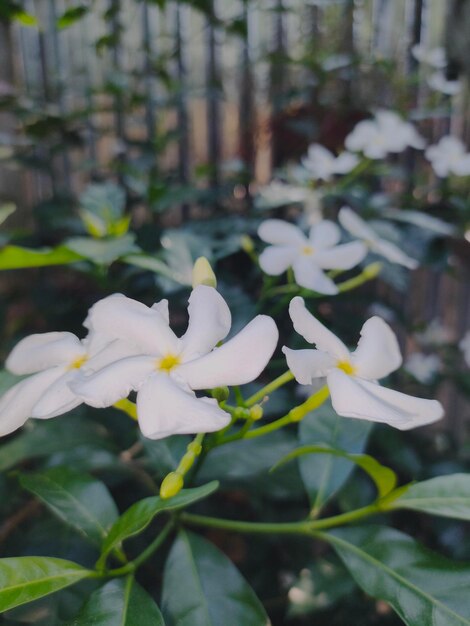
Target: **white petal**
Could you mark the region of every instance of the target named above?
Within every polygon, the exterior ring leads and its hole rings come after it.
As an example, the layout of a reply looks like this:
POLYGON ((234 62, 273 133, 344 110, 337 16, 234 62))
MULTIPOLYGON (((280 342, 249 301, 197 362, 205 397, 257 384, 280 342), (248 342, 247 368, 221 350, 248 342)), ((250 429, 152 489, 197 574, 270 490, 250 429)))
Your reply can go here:
POLYGON ((323 220, 317 224, 315 224, 310 228, 309 239, 311 244, 314 249, 321 249, 328 248, 335 245, 339 242, 341 235, 339 227, 334 223, 328 220, 323 220))
POLYGON ((348 173, 356 167, 359 163, 359 159, 356 155, 349 152, 342 152, 336 159, 334 168, 336 174, 344 174, 348 173))
POLYGON ((367 253, 367 248, 362 242, 357 241, 335 246, 327 250, 320 250, 315 256, 315 260, 321 269, 338 269, 347 270, 354 267, 363 260, 367 253))
POLYGON ((376 234, 370 226, 351 209, 348 207, 343 207, 339 212, 338 219, 343 228, 359 239, 372 241, 378 238, 376 234))
POLYGON ((370 246, 371 250, 389 260, 390 262, 399 264, 404 266, 411 270, 415 269, 419 266, 419 262, 405 254, 402 250, 392 243, 381 239, 376 239, 370 246))
POLYGON ((327 353, 339 360, 349 360, 350 355, 348 350, 341 340, 330 331, 307 310, 303 298, 296 297, 291 300, 289 307, 289 313, 292 320, 295 331, 303 337, 308 342, 316 345, 319 350, 327 353))
POLYGON ((21 381, 8 390, 0 399, 0 436, 6 435, 21 427, 31 415, 33 407, 43 394, 56 380, 64 375, 65 371, 64 367, 57 367, 40 372, 21 381))
POLYGON ((119 360, 133 356, 140 356, 143 351, 134 344, 132 344, 118 339, 105 343, 101 350, 92 355, 80 368, 85 375, 91 373, 95 372, 119 360))
POLYGON ((358 346, 352 356, 352 361, 357 370, 357 375, 362 378, 373 380, 381 379, 400 367, 402 363, 402 357, 396 336, 388 324, 381 317, 374 316, 365 322, 361 330, 361 337, 359 341, 358 346))
POLYGON ((470 154, 466 154, 461 157, 459 161, 455 162, 453 165, 453 173, 458 176, 466 176, 470 175, 470 154))
POLYGON ((350 376, 339 370, 334 370, 327 375, 327 381, 330 391, 333 407, 339 415, 371 421, 385 423, 401 430, 406 430, 436 421, 443 416, 443 408, 438 401, 417 398, 392 390, 384 388, 377 384, 350 376))
POLYGON ((327 295, 334 295, 338 293, 338 289, 333 281, 323 273, 323 271, 317 266, 312 258, 306 257, 300 257, 293 263, 293 270, 296 283, 300 286, 327 295))
POLYGON ((153 304, 151 308, 154 310, 158 311, 159 313, 167 324, 169 324, 169 304, 167 299, 162 299, 162 300, 158 302, 153 304))
POLYGON ((68 364, 79 358, 85 354, 85 350, 76 336, 68 332, 48 332, 50 333, 34 334, 24 338, 17 344, 8 357, 6 361, 6 368, 10 371, 19 375, 28 374, 48 369, 55 366, 68 364))
POLYGON ((269 246, 259 255, 259 264, 261 268, 266 274, 276 276, 285 272, 293 263, 299 254, 297 249, 291 246, 269 246))
POLYGON ((191 293, 188 306, 189 320, 188 329, 181 339, 184 360, 196 358, 207 353, 215 347, 217 343, 226 337, 231 328, 231 313, 223 297, 211 286, 199 285, 191 293))
POLYGON ((159 439, 174 434, 189 434, 218 431, 230 422, 230 416, 219 408, 216 400, 207 398, 199 399, 191 392, 186 391, 177 385, 167 374, 153 374, 145 383, 139 391, 137 397, 137 410, 139 425, 144 436, 153 439, 159 439))
POLYGON ((132 390, 137 390, 155 369, 154 358, 146 356, 137 356, 119 360, 88 376, 80 374, 71 383, 71 389, 85 402, 91 406, 99 408, 110 406, 119 400, 127 397, 132 390))
POLYGON ((134 344, 140 348, 143 354, 154 354, 158 355, 170 352, 178 352, 180 343, 159 311, 151 308, 135 300, 128 298, 121 294, 114 294, 96 303, 91 307, 86 323, 91 329, 113 339, 122 339, 134 344))
POLYGON ((264 241, 271 244, 290 245, 301 245, 306 243, 306 239, 301 230, 295 225, 283 220, 275 219, 269 219, 263 222, 262 222, 258 229, 258 236, 264 241))
POLYGON ((264 315, 258 315, 241 331, 224 345, 213 350, 210 354, 183 364, 175 370, 175 377, 180 378, 188 384, 190 388, 195 390, 212 388, 220 386, 241 385, 255 380, 266 366, 276 347, 278 336, 278 330, 272 318, 264 315))
POLYGON ((35 418, 48 419, 65 413, 82 404, 83 400, 74 393, 69 386, 70 382, 77 378, 78 370, 69 370, 49 387, 44 392, 41 397, 32 409, 31 416, 35 418))
POLYGON ((377 132, 377 124, 371 120, 364 120, 359 122, 345 139, 345 145, 348 150, 355 152, 362 151, 367 144, 373 139, 377 132))
POLYGON ((298 383, 305 385, 310 385, 315 378, 323 377, 336 365, 336 359, 329 354, 318 350, 307 349, 299 350, 293 350, 284 346, 282 350, 286 357, 287 363, 289 368, 294 375, 298 383))

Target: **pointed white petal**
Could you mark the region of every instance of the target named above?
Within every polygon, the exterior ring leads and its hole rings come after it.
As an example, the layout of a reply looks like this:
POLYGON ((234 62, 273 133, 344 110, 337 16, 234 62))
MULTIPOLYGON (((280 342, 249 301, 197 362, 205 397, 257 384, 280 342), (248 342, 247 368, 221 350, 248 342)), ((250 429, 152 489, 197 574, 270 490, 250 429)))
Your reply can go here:
POLYGON ((186 382, 193 390, 208 389, 220 386, 241 385, 255 380, 266 366, 276 347, 278 336, 278 330, 272 318, 264 315, 258 315, 241 331, 224 345, 213 350, 210 354, 183 364, 175 370, 175 376, 186 382))
POLYGON ((319 250, 315 256, 315 260, 321 269, 338 269, 347 270, 354 267, 363 260, 367 253, 367 248, 362 242, 356 241, 332 247, 327 250, 319 250))
POLYGON ((357 376, 370 380, 375 380, 383 378, 400 367, 402 363, 402 357, 396 336, 388 324, 381 317, 374 316, 365 322, 361 330, 361 337, 359 341, 358 346, 352 356, 353 365, 357 368, 357 376))
POLYGON ((48 332, 50 333, 34 334, 24 338, 17 344, 8 357, 6 361, 6 368, 13 373, 20 375, 33 373, 54 367, 60 365, 65 365, 81 357, 85 354, 85 350, 80 341, 76 336, 68 332, 48 332))
POLYGON ((261 268, 266 274, 274 276, 282 274, 291 266, 299 254, 297 248, 290 246, 269 246, 259 255, 259 264, 261 268))
POLYGON ((345 151, 336 158, 334 167, 335 173, 340 174, 344 174, 348 173, 356 167, 359 163, 359 159, 356 155, 349 152, 345 151))
POLYGON ((443 416, 443 409, 438 401, 417 398, 392 390, 384 388, 377 384, 347 375, 339 370, 332 370, 327 377, 327 381, 331 396, 333 407, 339 415, 371 421, 385 423, 401 430, 406 430, 436 421, 443 416))
POLYGON ((282 350, 286 357, 287 363, 289 368, 294 375, 298 383, 305 385, 310 385, 315 378, 323 377, 336 365, 336 359, 329 354, 318 350, 307 349, 299 350, 293 350, 284 346, 282 350))
POLYGON ((405 254, 402 250, 392 243, 381 239, 376 239, 370 246, 371 250, 389 260, 390 262, 399 264, 404 266, 411 270, 415 269, 419 266, 419 262, 405 254))
POLYGON ((99 408, 110 406, 119 400, 127 397, 132 390, 137 390, 155 369, 155 361, 152 357, 144 356, 136 356, 127 358, 117 361, 86 377, 80 373, 70 384, 72 391, 89 405, 99 408))
POLYGON ((296 283, 300 286, 326 295, 334 295, 338 293, 338 290, 334 282, 327 276, 323 272, 315 263, 313 259, 307 256, 296 259, 293 265, 293 270, 296 283))
POLYGON ((179 387, 175 381, 166 374, 152 374, 139 391, 137 397, 137 410, 139 425, 144 436, 153 439, 159 439, 174 434, 191 434, 216 431, 226 426, 230 421, 230 416, 219 407, 216 400, 207 398, 200 399, 196 398, 195 394, 179 387))
POLYGON ((58 379, 63 376, 66 370, 62 367, 55 367, 36 374, 21 381, 8 390, 0 399, 0 436, 6 435, 21 427, 31 415, 33 407, 47 389, 58 379))
POLYGON ((323 220, 317 224, 315 224, 311 227, 309 235, 309 241, 314 249, 321 249, 328 248, 335 245, 339 242, 341 235, 339 227, 334 223, 328 220, 323 220))
POLYGON ((348 207, 344 207, 339 210, 338 219, 343 228, 359 239, 370 241, 372 241, 378 238, 376 234, 370 226, 351 209, 348 207))
POLYGON ((263 222, 262 222, 258 229, 258 234, 260 238, 267 243, 285 245, 301 245, 306 243, 306 238, 298 227, 286 221, 277 219, 269 219, 263 222))
POLYGON ((31 417, 36 418, 46 419, 58 416, 63 414, 82 404, 83 400, 76 395, 69 386, 72 381, 77 378, 78 370, 70 370, 65 373, 56 381, 46 389, 38 401, 34 406, 31 413, 31 417))
POLYGON ((86 323, 90 329, 112 339, 122 339, 134 344, 140 348, 143 354, 164 354, 169 352, 178 353, 179 349, 179 342, 159 311, 151 308, 135 300, 128 298, 121 294, 114 294, 92 305, 86 323))
POLYGON ((348 350, 341 340, 330 331, 320 322, 306 309, 304 300, 300 297, 296 297, 291 300, 289 307, 289 313, 292 320, 295 331, 303 337, 308 342, 316 345, 320 351, 328 353, 338 360, 349 360, 350 355, 348 350))
POLYGON ((118 339, 107 343, 84 363, 81 368, 80 368, 85 375, 100 370, 110 364, 125 358, 142 355, 142 350, 133 344, 118 339))
POLYGON ((162 299, 162 300, 158 302, 153 304, 151 308, 154 310, 158 311, 159 313, 167 324, 169 324, 169 304, 167 299, 162 299))
POLYGON ((191 293, 188 306, 189 320, 188 329, 181 339, 183 359, 186 361, 206 354, 215 347, 217 343, 226 337, 231 328, 231 313, 223 297, 211 286, 199 285, 191 293))

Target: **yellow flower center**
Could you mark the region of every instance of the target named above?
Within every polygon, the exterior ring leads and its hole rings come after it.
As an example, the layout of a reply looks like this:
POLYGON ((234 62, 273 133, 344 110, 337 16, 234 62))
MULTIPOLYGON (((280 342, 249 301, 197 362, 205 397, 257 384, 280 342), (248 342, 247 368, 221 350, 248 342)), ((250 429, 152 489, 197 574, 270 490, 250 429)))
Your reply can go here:
POLYGON ((302 248, 302 254, 308 256, 312 255, 314 252, 313 246, 307 245, 302 248))
POLYGON ((172 354, 168 354, 156 362, 156 369, 169 373, 173 369, 180 364, 181 360, 179 356, 172 354))
POLYGON ((336 363, 336 367, 344 372, 348 375, 354 375, 356 372, 356 368, 348 361, 339 361, 336 363))
POLYGON ((84 355, 84 356, 79 357, 73 361, 72 361, 68 367, 69 370, 78 369, 80 369, 83 365, 88 359, 88 355, 84 355))

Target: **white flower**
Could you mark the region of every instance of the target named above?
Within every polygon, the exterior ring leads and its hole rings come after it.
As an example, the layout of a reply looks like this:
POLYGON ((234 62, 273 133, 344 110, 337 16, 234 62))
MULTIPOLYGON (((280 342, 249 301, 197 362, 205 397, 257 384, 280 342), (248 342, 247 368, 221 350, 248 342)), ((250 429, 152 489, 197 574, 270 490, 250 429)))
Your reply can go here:
MULTIPOLYGON (((29 417, 50 418, 60 415, 78 406, 83 401, 69 388, 69 383, 76 379, 83 369, 91 369, 94 363, 102 363, 103 340, 92 332, 82 341, 70 332, 49 332, 47 333, 30 335, 19 342, 12 351, 6 361, 6 368, 11 372, 18 375, 32 375, 14 385, 0 399, 0 436, 6 435, 22 426, 29 417)), ((115 343, 108 351, 108 355, 119 353, 122 347, 115 343)))
POLYGON ((302 159, 302 163, 314 180, 321 179, 328 181, 336 174, 346 174, 356 167, 359 162, 359 158, 355 155, 346 151, 335 157, 334 154, 320 144, 312 144, 308 149, 307 156, 302 159))
POLYGON ((274 180, 267 185, 260 187, 258 191, 257 205, 262 208, 263 206, 270 207, 274 207, 307 202, 309 199, 312 191, 302 186, 287 184, 274 180))
POLYGON ((458 138, 451 136, 444 136, 438 143, 427 148, 425 154, 426 158, 430 161, 437 176, 441 177, 445 177, 449 175, 464 176, 470 175, 470 153, 466 152, 464 144, 458 138))
POLYGON ((409 146, 419 149, 425 148, 425 143, 412 124, 404 121, 401 117, 392 111, 384 110, 377 111, 373 120, 360 121, 346 138, 345 143, 347 149, 354 152, 361 151, 370 159, 382 159, 389 153, 400 153, 409 146))
POLYGON ((458 80, 448 80, 445 75, 442 71, 437 71, 430 76, 427 81, 428 85, 433 89, 442 93, 446 95, 452 96, 456 95, 461 92, 462 87, 462 83, 458 80))
POLYGON ((464 336, 459 343, 459 347, 463 354, 464 359, 468 367, 470 367, 470 329, 464 336))
POLYGON ((261 373, 275 349, 278 336, 276 325, 270 317, 259 315, 232 339, 220 347, 214 347, 227 336, 231 326, 231 314, 222 296, 212 287, 200 285, 193 290, 189 300, 189 323, 186 333, 179 339, 169 327, 168 301, 164 300, 150 307, 117 293, 96 303, 90 310, 88 321, 91 326, 109 339, 123 339, 135 348, 129 357, 120 359, 89 376, 84 376, 73 384, 73 389, 89 404, 96 407, 107 407, 128 396, 131 390, 137 391, 137 412, 140 429, 147 438, 158 439, 173 434, 187 434, 219 430, 229 423, 231 417, 220 408, 214 399, 196 396, 195 391, 217 387, 244 384, 253 380, 261 373))
POLYGON ((324 274, 323 269, 350 269, 359 263, 364 257, 366 253, 366 247, 361 242, 353 242, 341 245, 337 245, 340 239, 340 230, 332 221, 324 220, 312 226, 308 239, 298 227, 286 221, 275 219, 270 219, 263 222, 258 229, 258 235, 264 241, 272 245, 266 248, 259 257, 260 268, 269 275, 279 275, 286 271, 289 267, 293 268, 294 276, 298 285, 324 294, 333 295, 338 293, 338 289, 332 280, 324 274))
POLYGON ((436 318, 429 323, 424 331, 414 334, 417 340, 423 347, 436 346, 440 346, 451 343, 453 340, 453 334, 450 329, 445 326, 436 318))
POLYGON ((343 207, 339 212, 338 217, 339 221, 343 227, 356 238, 362 240, 365 245, 373 252, 387 259, 388 261, 402 265, 410 269, 416 269, 420 263, 410 257, 394 244, 379 237, 373 229, 349 207, 343 207))
POLYGON ((429 384, 434 380, 442 365, 439 356, 435 355, 426 355, 422 353, 416 352, 408 356, 404 364, 404 369, 414 377, 415 379, 424 384, 429 384))
POLYGON ((430 49, 427 48, 421 44, 416 44, 411 48, 411 52, 414 58, 421 63, 424 63, 433 67, 442 69, 447 65, 447 61, 445 51, 443 47, 437 47, 430 49))
POLYGON ((317 349, 292 350, 286 347, 282 347, 290 369, 300 384, 309 385, 316 378, 325 377, 331 396, 333 408, 341 416, 386 423, 401 430, 406 430, 433 422, 443 417, 443 408, 438 401, 417 398, 380 386, 377 381, 400 367, 402 360, 397 340, 391 328, 379 317, 371 317, 362 328, 360 341, 355 351, 351 354, 342 341, 338 338, 309 313, 302 298, 296 297, 290 303, 289 311, 295 330, 309 342, 316 345, 317 349))

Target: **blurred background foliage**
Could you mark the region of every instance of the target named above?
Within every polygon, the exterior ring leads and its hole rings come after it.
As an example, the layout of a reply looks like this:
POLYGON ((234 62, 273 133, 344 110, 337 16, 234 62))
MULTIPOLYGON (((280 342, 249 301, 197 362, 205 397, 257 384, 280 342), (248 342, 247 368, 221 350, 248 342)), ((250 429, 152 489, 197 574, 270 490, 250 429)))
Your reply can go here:
MULTIPOLYGON (((185 327, 184 309, 194 259, 204 254, 216 268, 220 290, 232 309, 235 332, 266 305, 259 302, 260 277, 247 252, 246 234, 254 236, 259 222, 269 216, 301 218, 319 207, 315 190, 304 200, 257 194, 274 176, 283 181, 314 140, 336 151, 352 127, 377 107, 391 108, 408 116, 431 143, 450 131, 469 141, 470 127, 468 85, 454 98, 429 88, 426 71, 409 53, 419 41, 430 48, 443 42, 448 15, 449 78, 464 78, 468 68, 468 2, 453 2, 449 13, 441 0, 311 0, 3 0, 0 6, 0 167, 1 269, 25 267, 0 274, 2 357, 26 333, 68 329, 82 335, 81 324, 91 303, 117 290, 148 303, 172 295, 175 329, 185 327)), ((322 199, 327 216, 333 217, 344 203, 379 221, 390 239, 407 241, 423 267, 408 276, 396 266, 386 267, 382 278, 356 292, 322 300, 316 312, 352 344, 371 310, 385 316, 398 332, 404 353, 437 351, 442 363, 439 373, 422 381, 405 371, 397 375, 401 389, 411 393, 438 397, 446 406, 447 418, 431 429, 406 435, 377 426, 367 446, 381 461, 399 469, 401 480, 422 479, 469 468, 469 374, 457 346, 469 325, 470 209, 468 178, 452 183, 436 179, 420 154, 403 153, 359 180, 331 187, 322 199), (438 218, 431 227, 422 228, 419 215, 438 218), (389 221, 391 207, 401 212, 389 221)), ((81 536, 51 516, 18 485, 18 472, 67 465, 99 476, 111 490, 120 509, 153 492, 165 474, 175 468, 187 442, 183 436, 159 442, 137 440, 133 423, 113 409, 99 412, 81 407, 71 417, 33 424, 0 445, 1 555, 46 554, 93 562, 94 552, 81 536)), ((401 623, 386 604, 367 598, 350 580, 342 564, 323 546, 298 540, 273 537, 257 539, 213 531, 207 536, 229 556, 256 589, 275 626, 367 624, 394 625, 401 623)), ((294 519, 308 510, 296 464, 289 464, 270 479, 268 469, 296 444, 290 429, 256 442, 256 450, 235 443, 215 452, 213 462, 197 480, 222 479, 222 492, 204 509, 210 514, 223 507, 227 517, 294 519)), ((470 559, 468 532, 456 521, 392 513, 392 523, 454 559, 470 559)), ((76 613, 92 584, 87 582, 2 616, 2 624, 64 624, 76 613)), ((372 488, 367 479, 338 468, 338 497, 331 511, 365 504, 372 488)), ((158 590, 164 555, 157 555, 139 574, 147 589, 158 590)), ((275 394, 266 411, 279 416, 297 397, 294 385, 275 394)), ((278 320, 283 342, 291 335, 289 321, 278 320)), ((284 366, 278 354, 271 373, 280 374, 284 366)), ((12 381, 3 373, 0 382, 6 389, 12 381)), ((316 429, 322 414, 309 425, 316 429)))

